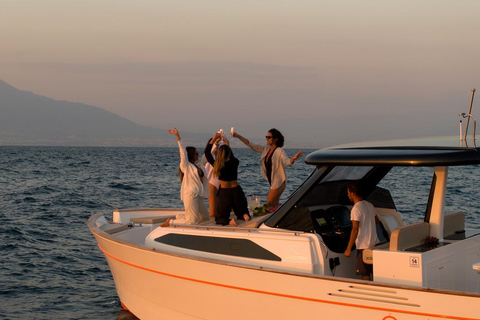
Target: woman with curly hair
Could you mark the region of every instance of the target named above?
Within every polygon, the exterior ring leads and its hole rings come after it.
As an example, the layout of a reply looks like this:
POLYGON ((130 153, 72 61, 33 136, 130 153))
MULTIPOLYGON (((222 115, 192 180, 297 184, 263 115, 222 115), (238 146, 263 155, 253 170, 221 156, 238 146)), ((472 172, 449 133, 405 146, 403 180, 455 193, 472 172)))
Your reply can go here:
POLYGON ((232 132, 232 136, 237 138, 254 151, 261 154, 260 160, 261 166, 261 174, 270 183, 270 189, 266 201, 267 205, 274 207, 278 206, 281 194, 282 194, 286 187, 286 176, 285 167, 292 166, 295 161, 303 155, 303 150, 298 151, 295 155, 289 158, 283 148, 284 142, 284 137, 281 132, 274 128, 271 128, 266 135, 266 145, 260 145, 252 143, 247 139, 236 132, 232 132))

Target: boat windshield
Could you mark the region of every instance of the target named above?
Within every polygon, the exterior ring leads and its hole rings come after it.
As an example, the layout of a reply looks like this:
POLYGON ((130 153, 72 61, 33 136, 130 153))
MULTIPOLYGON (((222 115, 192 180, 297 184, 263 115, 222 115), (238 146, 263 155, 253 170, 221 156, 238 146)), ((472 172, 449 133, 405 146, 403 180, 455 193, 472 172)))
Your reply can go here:
MULTIPOLYGON (((342 225, 348 225, 344 216, 346 211, 340 208, 328 213, 328 208, 343 206, 349 209, 353 205, 349 200, 347 194, 347 182, 352 181, 358 181, 364 193, 364 198, 378 208, 387 212, 391 209, 400 214, 410 223, 428 220, 431 207, 431 189, 436 180, 434 167, 380 166, 320 166, 300 188, 293 194, 285 205, 265 222, 267 226, 299 231, 312 232, 313 228, 312 220, 315 213, 325 210, 327 216, 333 216, 342 225)), ((449 168, 448 179, 445 201, 445 213, 460 211, 466 212, 466 226, 475 229, 480 228, 480 211, 476 205, 478 196, 477 173, 480 164, 471 166, 457 166, 449 168)), ((322 214, 318 213, 320 226, 323 221, 322 214)))
POLYGON ((297 204, 307 206, 330 205, 352 205, 347 195, 347 183, 351 181, 358 181, 361 185, 364 192, 364 198, 373 203, 376 207, 391 208, 395 208, 394 204, 389 192, 383 188, 377 187, 377 185, 390 170, 390 167, 356 166, 337 166, 328 171, 324 177, 319 179, 316 182, 297 204))
POLYGON ((365 175, 373 169, 373 166, 358 167, 344 166, 334 167, 322 180, 322 183, 330 181, 351 180, 358 180, 362 179, 365 175))
MULTIPOLYGON (((271 221, 278 227, 293 230, 311 232, 313 227, 311 221, 311 212, 320 209, 327 209, 330 207, 340 207, 351 206, 352 204, 347 195, 347 184, 351 181, 358 181, 361 185, 364 192, 364 198, 376 207, 380 208, 395 209, 395 205, 391 195, 387 189, 377 186, 378 184, 391 169, 391 167, 353 166, 337 166, 328 168, 324 171, 320 167, 318 172, 325 172, 323 174, 313 175, 310 178, 315 180, 289 210, 276 222, 271 221)), ((336 221, 341 222, 349 223, 349 211, 339 208, 336 213, 331 213, 337 216, 336 221)))

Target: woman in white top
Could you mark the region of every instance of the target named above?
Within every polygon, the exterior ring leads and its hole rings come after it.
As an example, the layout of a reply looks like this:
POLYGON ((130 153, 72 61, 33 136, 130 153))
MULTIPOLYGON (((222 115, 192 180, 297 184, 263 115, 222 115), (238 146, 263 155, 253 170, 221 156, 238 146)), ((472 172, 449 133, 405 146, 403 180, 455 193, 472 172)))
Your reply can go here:
POLYGON ((274 128, 271 128, 266 135, 266 145, 260 145, 254 144, 236 132, 233 132, 233 136, 241 140, 246 145, 256 152, 261 153, 260 164, 261 162, 261 174, 270 184, 270 189, 266 200, 267 205, 274 207, 278 206, 281 194, 282 194, 286 187, 286 178, 285 167, 292 166, 295 161, 303 155, 303 151, 298 151, 294 156, 289 158, 283 148, 284 142, 284 137, 281 132, 274 128))
POLYGON ((185 214, 178 214, 175 220, 169 220, 161 226, 167 226, 171 223, 195 224, 208 218, 208 210, 204 202, 204 197, 208 197, 209 191, 208 180, 202 166, 195 165, 199 158, 199 152, 193 147, 184 147, 177 129, 175 128, 168 131, 169 133, 175 135, 177 139, 180 153, 180 166, 179 168, 181 172, 181 200, 183 201, 185 209, 185 214))

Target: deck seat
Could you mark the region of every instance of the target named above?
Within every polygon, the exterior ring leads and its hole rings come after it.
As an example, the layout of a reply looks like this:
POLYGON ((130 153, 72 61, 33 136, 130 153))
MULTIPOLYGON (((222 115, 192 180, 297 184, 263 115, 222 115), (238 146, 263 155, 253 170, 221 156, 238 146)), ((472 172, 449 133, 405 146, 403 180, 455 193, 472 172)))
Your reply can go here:
POLYGON ((387 242, 374 246, 376 247, 364 249, 362 253, 362 258, 364 263, 369 264, 373 264, 373 251, 377 249, 384 249, 389 248, 389 245, 391 245, 387 242))
POLYGON ((399 251, 416 246, 422 244, 429 235, 430 231, 430 227, 429 223, 425 222, 420 222, 394 229, 390 236, 390 240, 389 251, 399 251))
POLYGON ((404 225, 399 215, 397 214, 391 214, 382 212, 381 209, 376 209, 377 215, 378 218, 384 227, 388 234, 391 234, 393 230, 404 225))
POLYGON ((175 218, 175 216, 154 216, 152 217, 143 217, 131 218, 130 221, 131 222, 135 224, 159 224, 164 222, 169 218, 175 218))
POLYGON ((118 223, 107 223, 100 226, 100 229, 109 234, 112 234, 120 232, 125 230, 129 227, 127 225, 118 223))
POLYGON ((444 218, 444 229, 443 234, 444 238, 450 236, 458 234, 463 234, 465 231, 465 213, 462 211, 456 211, 448 213, 447 213, 444 218))

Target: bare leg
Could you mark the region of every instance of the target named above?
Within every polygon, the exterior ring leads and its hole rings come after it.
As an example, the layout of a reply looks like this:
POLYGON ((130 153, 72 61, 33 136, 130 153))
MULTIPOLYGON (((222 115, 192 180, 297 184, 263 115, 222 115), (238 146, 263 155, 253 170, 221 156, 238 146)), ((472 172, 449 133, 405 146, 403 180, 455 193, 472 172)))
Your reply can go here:
POLYGON ((286 183, 284 182, 279 188, 275 189, 270 189, 269 194, 268 192, 266 203, 271 206, 277 206, 279 203, 280 197, 286 187, 286 183))
POLYGON ((209 184, 209 188, 210 194, 208 198, 209 204, 209 216, 214 218, 216 210, 217 192, 218 190, 214 185, 210 184, 209 184))
POLYGON ((171 220, 169 217, 164 223, 159 226, 162 227, 166 227, 170 226, 170 222, 171 220))

